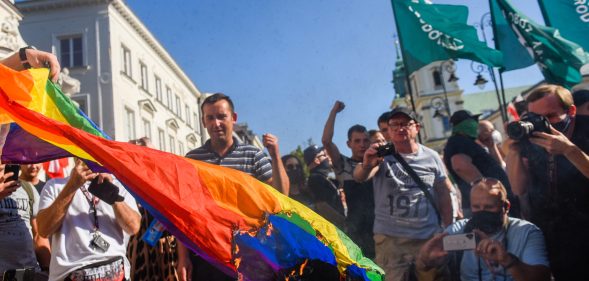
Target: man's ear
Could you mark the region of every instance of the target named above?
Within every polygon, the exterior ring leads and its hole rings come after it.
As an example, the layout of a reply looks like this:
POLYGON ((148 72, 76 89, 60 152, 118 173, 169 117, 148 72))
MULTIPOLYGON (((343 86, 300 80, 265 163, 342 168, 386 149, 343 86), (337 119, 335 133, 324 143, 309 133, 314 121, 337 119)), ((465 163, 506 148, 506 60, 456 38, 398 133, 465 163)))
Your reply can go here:
POLYGON ((568 113, 569 115, 574 117, 576 114, 577 109, 575 105, 574 104, 572 105, 568 108, 568 113))
POLYGON ((510 211, 511 204, 509 200, 505 200, 503 203, 503 208, 506 214, 507 212, 508 214, 509 209, 510 211))
POLYGON ((351 145, 351 141, 349 140, 347 141, 346 142, 347 146, 351 149, 352 148, 351 145))
POLYGON ((234 112, 233 111, 232 116, 233 123, 236 123, 237 119, 237 114, 238 113, 234 112))

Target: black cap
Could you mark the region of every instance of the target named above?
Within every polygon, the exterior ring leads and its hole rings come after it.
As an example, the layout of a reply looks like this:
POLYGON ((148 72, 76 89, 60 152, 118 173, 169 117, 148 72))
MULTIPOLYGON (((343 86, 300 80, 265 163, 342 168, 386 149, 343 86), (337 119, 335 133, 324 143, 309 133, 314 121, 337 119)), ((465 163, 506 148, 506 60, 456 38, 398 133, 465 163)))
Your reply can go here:
POLYGON ((574 103, 577 107, 580 106, 589 101, 589 90, 585 89, 581 89, 583 90, 574 91, 572 95, 573 95, 574 103))
POLYGON ((312 162, 315 158, 323 149, 322 147, 319 147, 315 145, 311 145, 304 150, 303 153, 304 160, 307 165, 312 162))
POLYGON ((472 120, 478 121, 478 119, 481 114, 479 114, 473 115, 470 111, 466 110, 460 110, 458 111, 457 111, 451 116, 450 121, 453 124, 451 125, 456 125, 460 123, 465 120, 470 119, 474 119, 472 120))
POLYGON ((390 112, 389 116, 389 120, 393 118, 395 116, 401 114, 406 116, 413 120, 418 121, 419 121, 416 114, 413 111, 406 107, 397 107, 390 112))

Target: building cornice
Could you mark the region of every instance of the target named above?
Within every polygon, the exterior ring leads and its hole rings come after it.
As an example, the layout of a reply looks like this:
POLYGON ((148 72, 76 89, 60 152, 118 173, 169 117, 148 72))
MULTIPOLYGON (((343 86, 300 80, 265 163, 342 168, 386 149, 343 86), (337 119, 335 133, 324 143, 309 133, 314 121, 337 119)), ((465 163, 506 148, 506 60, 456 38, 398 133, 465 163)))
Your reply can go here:
POLYGON ((9 0, 1 0, 0 6, 1 5, 6 9, 10 9, 13 13, 19 17, 19 21, 22 17, 22 15, 21 13, 15 5, 9 0))
POLYGON ((32 12, 36 12, 56 9, 69 8, 100 4, 112 4, 113 6, 136 32, 145 40, 155 53, 161 57, 164 61, 181 80, 189 90, 199 98, 201 94, 193 82, 184 72, 170 55, 126 4, 121 0, 25 0, 16 4, 18 8, 22 13, 32 12))

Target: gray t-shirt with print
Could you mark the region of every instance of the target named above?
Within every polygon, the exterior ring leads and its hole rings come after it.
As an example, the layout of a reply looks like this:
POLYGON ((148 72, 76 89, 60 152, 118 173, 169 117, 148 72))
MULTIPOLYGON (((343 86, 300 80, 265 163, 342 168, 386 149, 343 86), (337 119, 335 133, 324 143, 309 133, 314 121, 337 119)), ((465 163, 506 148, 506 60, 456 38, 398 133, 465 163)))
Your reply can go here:
MULTIPOLYGON (((30 267, 37 267, 37 262, 35 254, 31 227, 30 222, 30 211, 29 196, 24 188, 20 187, 11 195, 0 200, 0 274, 9 269, 25 268, 30 267)), ((35 188, 31 188, 34 199, 33 204, 33 217, 36 217, 38 211, 39 195, 35 188)))
MULTIPOLYGON (((418 185, 404 169, 394 156, 390 155, 384 158, 374 179, 375 216, 374 233, 383 234, 390 236, 417 239, 427 239, 437 232, 441 231, 436 212, 427 198, 418 185)), ((446 179, 445 170, 441 159, 435 151, 420 144, 416 154, 400 154, 428 187, 435 201, 436 197, 433 185, 446 179)))

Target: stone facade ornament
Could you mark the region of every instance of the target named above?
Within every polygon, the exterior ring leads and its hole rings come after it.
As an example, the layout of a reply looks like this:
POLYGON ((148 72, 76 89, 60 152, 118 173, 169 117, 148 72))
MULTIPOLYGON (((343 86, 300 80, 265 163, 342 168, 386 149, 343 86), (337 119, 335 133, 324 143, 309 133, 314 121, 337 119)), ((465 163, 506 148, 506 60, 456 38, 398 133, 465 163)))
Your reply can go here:
POLYGON ((59 76, 57 83, 61 88, 63 93, 67 96, 70 97, 80 92, 80 81, 70 76, 69 75, 69 70, 66 68, 62 68, 62 70, 59 76))
POLYGON ((12 15, 9 15, 4 17, 0 26, 0 47, 13 51, 15 51, 20 47, 25 45, 24 41, 20 35, 18 28, 18 21, 16 17, 12 15))

